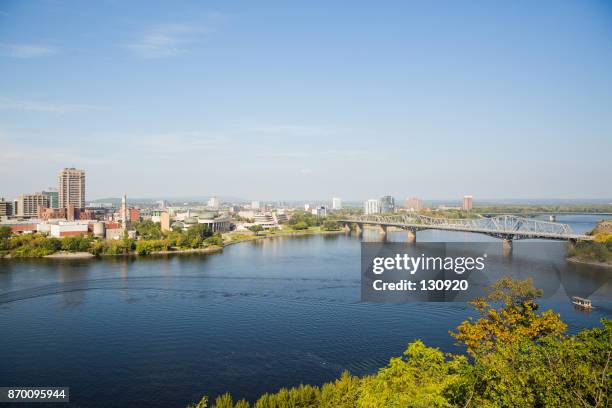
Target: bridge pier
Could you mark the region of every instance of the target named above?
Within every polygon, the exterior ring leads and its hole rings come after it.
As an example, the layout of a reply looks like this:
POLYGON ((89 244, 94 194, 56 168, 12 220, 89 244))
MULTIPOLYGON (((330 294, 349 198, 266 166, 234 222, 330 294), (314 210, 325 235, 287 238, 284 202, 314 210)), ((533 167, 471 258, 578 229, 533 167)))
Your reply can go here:
POLYGON ((508 256, 512 254, 513 244, 513 243, 512 239, 503 239, 502 242, 502 251, 504 256, 508 256))
POLYGON ((379 226, 380 228, 381 234, 383 237, 383 239, 386 239, 387 235, 387 228, 389 228, 385 225, 381 225, 379 226))
POLYGON ((410 243, 415 243, 416 241, 416 230, 410 229, 407 232, 407 242, 410 243))
POLYGON ((350 224, 348 223, 343 223, 342 226, 343 230, 348 233, 350 233, 350 224))
POLYGON ((357 235, 357 236, 361 237, 363 235, 363 231, 364 227, 362 223, 356 223, 355 226, 355 231, 357 235))

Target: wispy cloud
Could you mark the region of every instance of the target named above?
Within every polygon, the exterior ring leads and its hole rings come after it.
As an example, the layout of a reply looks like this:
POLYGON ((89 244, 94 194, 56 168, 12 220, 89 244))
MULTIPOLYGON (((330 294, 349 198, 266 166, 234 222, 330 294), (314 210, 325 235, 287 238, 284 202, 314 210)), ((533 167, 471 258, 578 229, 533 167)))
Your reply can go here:
POLYGON ((60 114, 79 111, 94 110, 100 109, 101 108, 90 105, 80 104, 63 104, 29 100, 22 100, 0 97, 0 110, 18 110, 53 113, 60 114))
POLYGON ((37 44, 8 44, 0 44, 0 56, 6 57, 26 59, 31 58, 36 58, 50 56, 58 53, 58 49, 54 47, 37 44))
POLYGON ((202 29, 190 25, 182 24, 164 24, 153 27, 148 30, 138 39, 124 46, 135 53, 135 54, 144 58, 166 58, 178 56, 189 52, 188 46, 195 42, 202 29))

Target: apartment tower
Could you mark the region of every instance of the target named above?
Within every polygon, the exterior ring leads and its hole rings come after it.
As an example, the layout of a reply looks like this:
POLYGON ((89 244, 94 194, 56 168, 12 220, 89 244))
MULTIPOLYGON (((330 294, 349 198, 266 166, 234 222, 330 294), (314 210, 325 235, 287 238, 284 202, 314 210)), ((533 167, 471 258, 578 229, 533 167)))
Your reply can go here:
POLYGON ((76 208, 80 209, 85 208, 85 171, 73 168, 65 168, 58 174, 59 186, 58 196, 59 202, 59 208, 65 208, 72 204, 76 208))

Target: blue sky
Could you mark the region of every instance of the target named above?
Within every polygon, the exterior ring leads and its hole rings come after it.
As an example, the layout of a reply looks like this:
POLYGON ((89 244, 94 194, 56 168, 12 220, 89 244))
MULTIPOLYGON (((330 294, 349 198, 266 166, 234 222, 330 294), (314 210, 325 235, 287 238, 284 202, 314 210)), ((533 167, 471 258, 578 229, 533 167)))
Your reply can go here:
POLYGON ((320 199, 338 196, 347 199, 363 199, 389 194, 401 198, 414 195, 429 199, 446 199, 471 194, 478 198, 612 198, 612 4, 602 1, 575 1, 289 2, 15 1, 1 0, 0 9, 0 195, 10 198, 55 184, 58 169, 73 165, 87 170, 88 199, 126 194, 134 197, 202 195, 236 196, 251 199, 320 199))

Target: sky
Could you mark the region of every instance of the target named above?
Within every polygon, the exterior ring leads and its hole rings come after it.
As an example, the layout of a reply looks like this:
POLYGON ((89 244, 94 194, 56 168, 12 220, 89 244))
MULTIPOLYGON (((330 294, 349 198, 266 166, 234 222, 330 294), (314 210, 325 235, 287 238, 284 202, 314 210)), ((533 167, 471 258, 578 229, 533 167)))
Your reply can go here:
POLYGON ((293 200, 338 198, 360 200, 389 194, 399 198, 450 199, 470 194, 477 198, 612 198, 612 3, 604 1, 353 1, 258 2, 208 1, 0 1, 0 195, 9 198, 55 186, 59 169, 73 166, 87 170, 87 200, 126 194, 133 197, 230 196, 253 200, 293 200))

